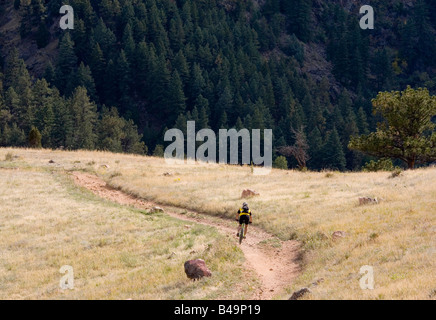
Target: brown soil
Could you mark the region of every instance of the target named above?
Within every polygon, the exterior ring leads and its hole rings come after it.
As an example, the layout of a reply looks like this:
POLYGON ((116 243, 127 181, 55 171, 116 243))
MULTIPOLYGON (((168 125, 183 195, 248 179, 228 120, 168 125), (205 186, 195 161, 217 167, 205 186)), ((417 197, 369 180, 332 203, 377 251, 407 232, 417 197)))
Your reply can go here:
MULTIPOLYGON (((261 285, 254 294, 253 299, 267 300, 272 298, 277 295, 286 294, 285 289, 290 286, 294 278, 298 275, 300 268, 298 263, 299 251, 299 243, 296 241, 280 241, 272 235, 250 224, 248 230, 247 237, 243 242, 240 247, 246 258, 246 270, 253 270, 260 280, 261 285)), ((81 172, 73 172, 72 174, 74 179, 77 184, 88 189, 98 196, 115 202, 124 205, 128 205, 143 209, 150 209, 158 205, 144 200, 108 186, 105 181, 94 175, 81 172)), ((223 219, 200 214, 191 211, 190 214, 184 214, 176 213, 174 209, 170 207, 159 205, 169 215, 178 219, 194 222, 215 227, 224 234, 234 237, 236 243, 236 223, 230 224, 228 220, 223 219)))

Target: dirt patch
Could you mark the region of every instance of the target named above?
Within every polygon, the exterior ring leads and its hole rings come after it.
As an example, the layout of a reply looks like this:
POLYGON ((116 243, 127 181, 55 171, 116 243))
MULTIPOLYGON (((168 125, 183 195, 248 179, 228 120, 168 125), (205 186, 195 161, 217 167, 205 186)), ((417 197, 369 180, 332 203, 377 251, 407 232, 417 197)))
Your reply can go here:
MULTIPOLYGON (((300 267, 297 261, 299 256, 299 243, 296 241, 281 241, 272 235, 254 226, 250 225, 248 230, 247 239, 242 243, 241 248, 246 259, 246 270, 252 270, 259 277, 261 285, 254 294, 253 299, 269 300, 276 295, 284 294, 286 288, 290 286, 293 281, 300 271, 300 267), (269 244, 270 242, 277 244, 273 246, 269 244)), ((151 209, 158 204, 152 202, 146 201, 110 187, 103 180, 96 176, 91 174, 80 172, 73 172, 72 175, 76 184, 86 188, 101 197, 123 205, 128 205, 143 209, 151 209)), ((236 243, 236 224, 231 228, 228 220, 213 218, 197 213, 193 216, 177 213, 170 207, 159 205, 164 209, 166 214, 181 220, 194 222, 214 227, 218 229, 221 233, 234 237, 236 243)))

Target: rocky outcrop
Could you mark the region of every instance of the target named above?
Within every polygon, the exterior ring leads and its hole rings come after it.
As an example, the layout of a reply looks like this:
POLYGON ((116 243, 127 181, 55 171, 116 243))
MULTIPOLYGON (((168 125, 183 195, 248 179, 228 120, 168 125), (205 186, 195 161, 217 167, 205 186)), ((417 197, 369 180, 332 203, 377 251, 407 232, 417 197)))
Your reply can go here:
POLYGON ((295 291, 289 299, 290 300, 297 300, 301 298, 305 295, 312 292, 311 291, 309 288, 305 287, 297 291, 295 291))

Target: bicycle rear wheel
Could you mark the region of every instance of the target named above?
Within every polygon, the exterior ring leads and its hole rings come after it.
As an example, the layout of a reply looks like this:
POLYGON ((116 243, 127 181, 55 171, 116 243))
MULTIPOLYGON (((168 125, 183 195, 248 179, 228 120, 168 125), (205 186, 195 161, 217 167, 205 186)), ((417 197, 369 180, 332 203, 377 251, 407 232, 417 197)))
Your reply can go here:
POLYGON ((241 229, 239 233, 239 244, 241 244, 245 234, 245 229, 246 227, 244 222, 241 227, 241 229))

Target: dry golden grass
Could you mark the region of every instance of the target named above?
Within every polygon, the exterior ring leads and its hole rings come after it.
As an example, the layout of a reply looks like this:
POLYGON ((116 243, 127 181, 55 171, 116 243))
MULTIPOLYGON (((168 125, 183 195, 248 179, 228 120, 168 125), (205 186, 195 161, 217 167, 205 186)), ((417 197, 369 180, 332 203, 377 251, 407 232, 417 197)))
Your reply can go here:
POLYGON ((268 176, 252 176, 250 167, 199 164, 191 165, 167 165, 163 159, 97 152, 70 152, 0 149, 0 160, 9 152, 22 157, 21 164, 19 159, 13 164, 3 164, 3 166, 56 167, 66 169, 81 169, 96 172, 112 185, 130 193, 161 203, 231 218, 241 203, 240 195, 243 189, 250 188, 258 191, 261 195, 248 201, 254 214, 254 223, 284 239, 298 239, 304 244, 304 271, 294 284, 289 284, 289 293, 320 278, 324 278, 323 282, 313 289, 307 299, 427 299, 436 297, 436 220, 436 168, 419 169, 414 171, 407 171, 398 177, 390 179, 388 172, 369 173, 305 172, 274 170, 268 176), (365 265, 373 266, 375 274, 375 290, 362 290, 359 285, 359 268, 365 265), (378 197, 384 199, 380 204, 359 206, 358 198, 362 196, 378 197), (339 230, 347 232, 346 238, 332 242, 331 233, 339 230), (54 160, 55 164, 47 164, 50 159, 54 160), (162 176, 168 171, 171 176, 162 176), (101 167, 106 163, 110 168, 101 167))
MULTIPOLYGON (((2 161, 7 153, 0 149, 0 299, 216 299, 236 299, 249 297, 253 289, 250 285, 235 292, 227 289, 238 283, 244 273, 242 253, 233 242, 212 228, 180 221, 161 214, 147 214, 142 211, 108 202, 74 186, 72 181, 63 173, 36 165, 39 159, 34 156, 46 154, 20 150, 8 150, 21 158, 11 161, 2 161), (204 259, 214 276, 195 283, 187 279, 183 267, 184 261, 195 258, 204 259), (71 265, 74 270, 75 290, 61 290, 58 284, 63 275, 58 270, 64 265, 71 265), (191 225, 190 229, 185 228, 187 224, 191 225)), ((66 154, 62 161, 70 158, 66 154)))

